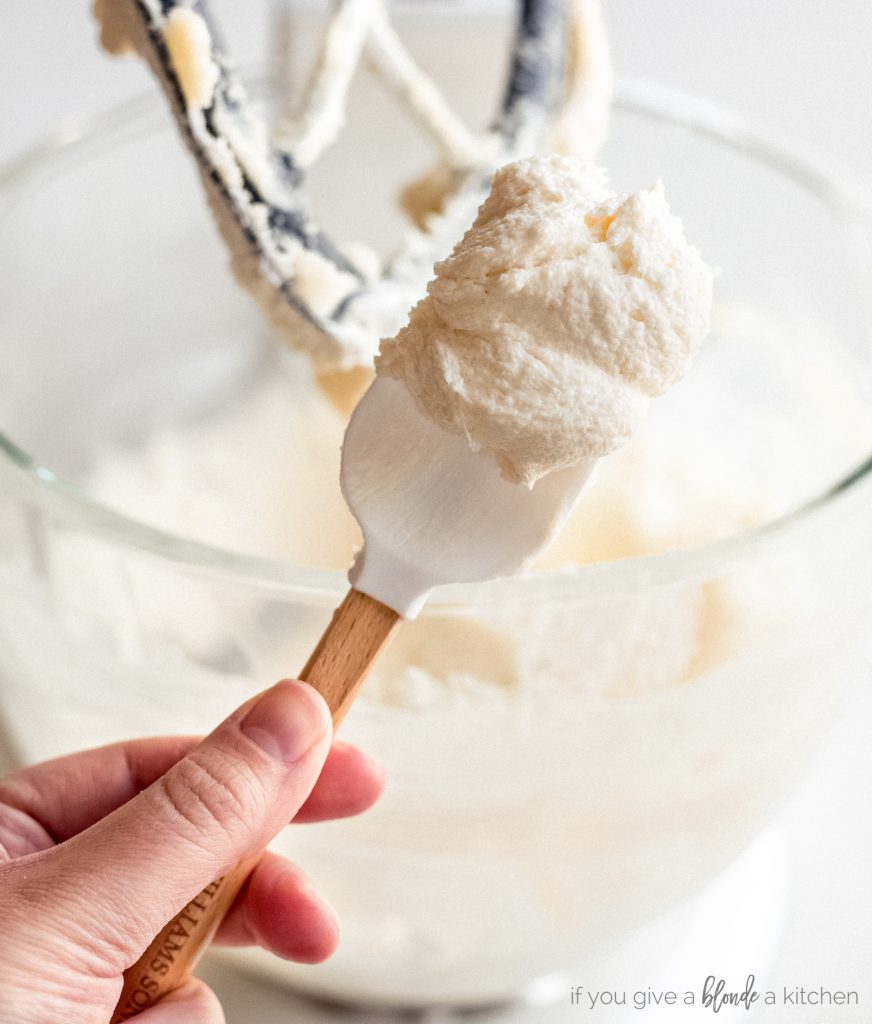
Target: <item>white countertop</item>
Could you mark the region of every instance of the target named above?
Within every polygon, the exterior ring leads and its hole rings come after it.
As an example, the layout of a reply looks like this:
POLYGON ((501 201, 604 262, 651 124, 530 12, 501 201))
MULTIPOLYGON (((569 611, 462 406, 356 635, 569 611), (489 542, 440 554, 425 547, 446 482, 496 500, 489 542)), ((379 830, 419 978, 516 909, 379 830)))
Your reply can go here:
MULTIPOLYGON (((657 80, 713 98, 741 112, 751 123, 859 183, 872 183, 872 129, 869 100, 872 89, 872 6, 862 0, 844 0, 828 5, 772 0, 726 0, 718 4, 686 0, 608 0, 607 10, 618 70, 624 74, 657 80)), ((872 691, 859 693, 846 717, 830 737, 805 782, 782 816, 789 836, 791 901, 785 939, 765 987, 798 985, 860 990, 860 1009, 835 1008, 828 1011, 797 1007, 745 1014, 739 1019, 794 1024, 872 1020, 872 889, 868 882, 872 851, 872 802, 867 798, 872 770, 872 691)), ((93 27, 84 4, 1 1, 0 88, 5 99, 0 117, 0 163, 68 117, 95 112, 120 99, 149 89, 148 77, 137 64, 111 64, 95 50, 93 27)), ((343 1012, 296 1003, 287 993, 222 965, 207 964, 204 971, 222 998, 231 1024, 269 1024, 288 1021, 304 1024, 357 1019, 343 1012)), ((235 4, 216 2, 236 51, 251 64, 261 51, 267 23, 265 3, 235 4)), ((484 1014, 476 1020, 509 1024, 560 1024, 587 1019, 612 1022, 605 1010, 595 1015, 569 1005, 567 997, 550 1009, 484 1014)), ((361 1018, 375 1024, 380 1016, 369 1012, 361 1018)), ((644 1012, 637 1019, 654 1022, 654 1013, 644 1012)), ((435 1013, 426 1020, 448 1019, 435 1013)), ((709 1019, 701 1010, 694 1019, 709 1019)))

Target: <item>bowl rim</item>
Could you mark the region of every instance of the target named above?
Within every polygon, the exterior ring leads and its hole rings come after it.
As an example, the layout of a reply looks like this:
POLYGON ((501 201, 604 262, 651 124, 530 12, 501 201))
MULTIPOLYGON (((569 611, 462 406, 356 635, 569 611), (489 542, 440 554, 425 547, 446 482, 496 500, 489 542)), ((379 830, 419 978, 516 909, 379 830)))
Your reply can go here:
MULTIPOLYGON (((330 604, 348 588, 345 573, 338 570, 304 567, 285 560, 236 552, 155 527, 108 507, 33 458, 0 430, 0 470, 18 485, 30 501, 63 525, 96 534, 104 541, 158 558, 186 574, 232 577, 235 582, 261 590, 298 594, 330 604)), ((559 590, 562 600, 576 593, 588 595, 623 587, 628 574, 637 584, 705 576, 714 564, 751 555, 777 538, 817 518, 848 495, 872 484, 872 453, 824 490, 792 509, 750 529, 698 545, 608 562, 586 564, 479 583, 437 586, 426 607, 471 606, 502 598, 508 588, 530 592, 543 588, 559 590)), ((749 126, 740 115, 716 103, 660 83, 634 78, 619 78, 615 94, 615 108, 691 131, 743 154, 792 180, 829 208, 835 219, 853 227, 862 222, 864 209, 858 197, 821 166, 749 126)), ((149 91, 74 124, 67 120, 0 168, 0 195, 26 184, 31 176, 50 167, 58 156, 66 156, 109 133, 122 131, 159 113, 159 96, 149 91)))

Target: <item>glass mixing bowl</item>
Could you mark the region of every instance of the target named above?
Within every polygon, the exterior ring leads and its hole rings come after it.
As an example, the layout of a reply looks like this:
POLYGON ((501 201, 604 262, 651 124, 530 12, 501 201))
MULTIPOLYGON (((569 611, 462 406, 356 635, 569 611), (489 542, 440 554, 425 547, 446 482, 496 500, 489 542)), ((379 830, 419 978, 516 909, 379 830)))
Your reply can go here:
MULTIPOLYGON (((775 328, 763 347, 740 337, 716 382, 715 414, 675 431, 673 443, 700 445, 715 497, 706 503, 670 481, 638 498, 666 518, 679 505, 709 540, 658 553, 436 592, 419 621, 404 625, 342 729, 387 763, 389 784, 380 806, 356 820, 289 830, 276 842, 312 875, 344 919, 343 945, 330 963, 310 969, 244 953, 255 967, 329 997, 400 1004, 479 1003, 516 996, 536 979, 562 969, 574 972, 701 892, 747 848, 794 786, 852 681, 862 672, 872 584, 872 481, 863 457, 872 436, 849 416, 839 457, 815 458, 794 423, 821 434, 868 390, 872 369, 856 283, 867 271, 858 242, 865 225, 832 181, 748 132, 724 113, 652 87, 627 82, 622 88, 604 161, 620 189, 639 187, 661 172, 690 237, 722 268, 718 295, 730 309, 754 310, 775 328), (787 464, 798 481, 792 503, 747 529, 719 531, 715 521, 748 471, 756 488, 787 464), (794 393, 781 371, 801 362, 818 388, 794 393), (756 447, 764 449, 763 472, 745 465, 756 447), (788 425, 778 433, 763 426, 773 411, 788 425), (737 471, 735 437, 745 432, 748 442, 737 471)), ((205 730, 250 694, 302 665, 346 587, 341 571, 247 551, 243 526, 223 546, 151 525, 148 487, 136 497, 142 515, 117 513, 91 490, 95 471, 109 452, 134 451, 156 433, 207 425, 265 380, 281 379, 301 431, 342 431, 313 389, 307 364, 279 347, 231 279, 192 174, 156 98, 119 108, 72 137, 52 139, 0 176, 0 362, 3 380, 0 408, 0 710, 8 750, 22 763, 131 735, 205 730)), ((289 466, 283 513, 289 534, 328 552, 336 512, 297 486, 313 469, 303 459, 289 466)), ((183 504, 225 499, 185 488, 190 466, 175 466, 183 504)), ((334 480, 335 449, 323 469, 334 480)), ((355 213, 347 191, 335 200, 355 213)))

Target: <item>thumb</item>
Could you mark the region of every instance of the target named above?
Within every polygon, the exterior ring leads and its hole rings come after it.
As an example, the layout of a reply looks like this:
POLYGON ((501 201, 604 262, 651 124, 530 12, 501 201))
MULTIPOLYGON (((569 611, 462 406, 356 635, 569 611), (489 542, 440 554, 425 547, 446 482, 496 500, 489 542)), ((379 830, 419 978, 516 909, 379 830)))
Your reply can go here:
POLYGON ((301 682, 283 681, 241 707, 164 775, 128 803, 72 839, 38 856, 26 878, 33 892, 52 891, 53 918, 63 927, 63 938, 91 951, 106 965, 123 968, 144 949, 161 927, 205 886, 247 857, 260 851, 294 815, 313 788, 329 749, 332 731, 329 709, 316 690, 301 682))

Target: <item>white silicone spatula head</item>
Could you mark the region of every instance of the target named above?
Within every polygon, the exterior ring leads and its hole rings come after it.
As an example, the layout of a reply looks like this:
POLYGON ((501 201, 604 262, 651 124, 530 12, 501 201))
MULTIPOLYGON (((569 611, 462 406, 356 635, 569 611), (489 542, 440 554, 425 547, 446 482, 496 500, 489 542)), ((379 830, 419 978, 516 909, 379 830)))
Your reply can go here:
POLYGON ((531 563, 563 525, 593 467, 592 460, 551 474, 538 481, 532 489, 505 481, 492 457, 472 450, 465 440, 449 433, 422 415, 404 385, 394 379, 377 378, 359 403, 348 426, 343 447, 341 477, 344 496, 364 535, 364 546, 348 576, 355 587, 410 619, 416 616, 431 589, 438 584, 477 581, 513 574, 531 563))

